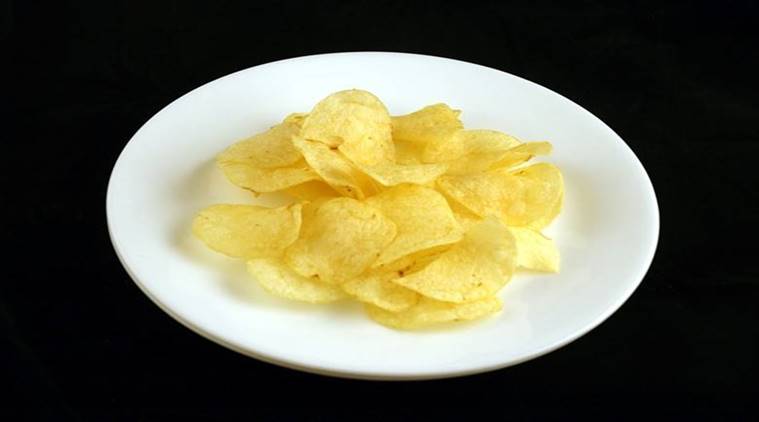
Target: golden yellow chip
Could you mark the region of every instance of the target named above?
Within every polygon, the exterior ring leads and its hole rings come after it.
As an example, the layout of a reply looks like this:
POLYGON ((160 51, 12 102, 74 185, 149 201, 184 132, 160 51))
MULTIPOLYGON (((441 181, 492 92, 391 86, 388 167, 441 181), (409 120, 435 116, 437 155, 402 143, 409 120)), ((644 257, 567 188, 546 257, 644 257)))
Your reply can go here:
POLYGON ((274 295, 288 299, 312 303, 327 303, 342 299, 347 296, 339 286, 330 285, 316 280, 303 277, 290 269, 280 261, 269 259, 254 259, 247 262, 248 272, 255 277, 261 286, 268 292, 274 295))
POLYGON ((422 146, 433 144, 444 141, 459 129, 463 129, 463 125, 459 119, 460 111, 452 109, 445 104, 441 103, 425 107, 415 112, 405 115, 392 117, 392 133, 393 139, 405 141, 422 146))
POLYGON ((516 243, 517 255, 517 266, 524 269, 549 272, 558 272, 560 257, 558 249, 555 243, 552 239, 546 237, 539 232, 528 228, 520 227, 509 227, 509 230, 514 237, 516 243))
POLYGON ((213 205, 201 211, 194 219, 192 228, 194 234, 210 248, 216 251, 232 257, 243 258, 275 257, 281 255, 286 248, 296 241, 301 227, 301 205, 297 204, 276 208, 268 208, 251 205, 231 205, 213 205))
POLYGON ((413 165, 424 164, 422 160, 423 148, 424 147, 405 140, 394 139, 396 155, 396 163, 402 165, 413 165))
POLYGON ((428 163, 443 162, 450 162, 448 174, 463 174, 480 172, 488 169, 510 150, 519 144, 519 141, 515 138, 500 132, 491 130, 459 130, 445 140, 427 145, 423 155, 423 161, 428 163))
POLYGON ((445 244, 418 251, 402 257, 395 261, 370 268, 373 272, 375 270, 379 271, 388 270, 396 271, 400 277, 419 271, 435 260, 441 255, 451 249, 454 244, 445 244))
POLYGON ((539 163, 511 171, 506 168, 501 168, 482 173, 457 176, 444 176, 438 179, 437 185, 446 195, 481 217, 493 215, 500 217, 509 226, 524 226, 539 230, 548 225, 560 211, 563 195, 563 179, 557 167, 547 163, 539 163))
POLYGON ((295 146, 303 155, 308 163, 319 176, 335 190, 341 194, 353 198, 362 199, 374 193, 378 190, 373 180, 359 170, 338 151, 322 143, 308 140, 298 137, 294 137, 293 142, 295 146))
POLYGON ((369 317, 379 323, 392 328, 409 330, 427 327, 442 323, 464 321, 478 319, 495 313, 501 310, 502 306, 500 299, 491 296, 476 301, 465 303, 449 303, 423 297, 413 306, 399 312, 388 311, 379 307, 367 304, 365 309, 369 317))
POLYGON ((217 156, 218 163, 223 166, 229 163, 241 164, 260 169, 270 169, 290 166, 302 160, 302 156, 294 146, 291 140, 299 131, 298 126, 292 123, 282 123, 266 131, 234 144, 217 156))
MULTIPOLYGON (((447 164, 399 164, 396 160, 395 149, 392 136, 391 120, 386 108, 379 99, 370 93, 359 90, 348 90, 333 94, 318 103, 305 120, 300 135, 305 141, 315 141, 330 147, 338 149, 341 154, 361 171, 386 187, 405 183, 425 184, 431 182, 446 171, 447 164)), ((305 156, 309 162, 323 178, 337 190, 348 196, 360 198, 362 196, 350 195, 342 191, 338 183, 334 183, 315 167, 310 158, 305 156)))
MULTIPOLYGON (((301 226, 304 227, 308 226, 312 224, 316 215, 316 213, 321 206, 328 201, 334 199, 334 197, 319 197, 314 200, 303 202, 301 213, 301 226)), ((303 231, 301 229, 301 234, 303 231)))
POLYGON ((524 197, 526 211, 524 215, 529 223, 523 224, 512 224, 527 226, 536 230, 540 230, 549 225, 561 211, 563 205, 564 191, 563 177, 558 167, 549 163, 538 163, 522 168, 513 169, 514 175, 527 181, 526 195, 524 197), (541 205, 544 209, 540 210, 541 205))
POLYGON ((305 218, 300 238, 286 250, 286 263, 298 273, 305 277, 316 277, 324 282, 341 283, 356 277, 367 269, 396 236, 396 225, 377 209, 361 202, 350 198, 334 198, 324 202, 312 215, 305 218))
POLYGON ((399 185, 367 199, 366 203, 378 209, 397 226, 397 236, 381 253, 372 266, 376 267, 393 262, 404 256, 440 245, 455 243, 462 238, 463 231, 455 219, 444 197, 433 189, 415 185, 399 185))
POLYGON ((274 192, 278 191, 313 180, 319 180, 319 175, 304 161, 302 160, 291 166, 278 168, 258 168, 245 163, 229 161, 219 162, 219 165, 225 175, 230 182, 240 187, 257 193, 274 192))
POLYGON ((419 298, 419 294, 411 290, 394 283, 395 280, 422 269, 450 248, 449 244, 435 247, 407 255, 395 261, 367 271, 361 275, 341 285, 346 292, 362 302, 372 304, 386 310, 397 312, 407 308, 416 303, 419 298))
POLYGON ((452 207, 454 215, 457 221, 464 230, 467 231, 473 226, 477 224, 482 221, 482 218, 473 213, 462 206, 458 205, 457 207, 452 207))
POLYGON ((366 91, 353 89, 335 93, 327 97, 318 103, 305 119, 300 135, 305 139, 320 142, 331 147, 338 147, 341 152, 355 163, 365 165, 373 165, 379 162, 394 161, 394 147, 392 141, 392 128, 389 114, 383 103, 374 95, 366 91))
POLYGON ((513 237, 507 228, 495 218, 491 217, 471 227, 462 240, 421 270, 404 277, 395 280, 396 283, 433 299, 457 303, 475 301, 494 294, 509 281, 515 268, 516 250, 513 237))
POLYGON ((446 172, 448 165, 444 163, 411 165, 403 165, 389 162, 385 162, 372 166, 363 165, 356 163, 357 167, 365 173, 384 186, 393 186, 405 183, 420 184, 422 185, 430 183, 446 172))
POLYGON ((304 201, 312 201, 322 197, 336 197, 340 194, 332 188, 326 183, 320 180, 314 180, 285 189, 285 193, 290 195, 297 199, 304 201))
POLYGON ((479 223, 483 220, 482 218, 465 207, 452 198, 448 197, 442 192, 441 193, 446 199, 449 206, 453 213, 454 217, 465 232, 470 230, 471 227, 479 223))
POLYGON ((274 192, 312 180, 318 179, 318 175, 309 167, 298 150, 293 146, 292 137, 299 132, 298 126, 290 122, 285 122, 272 128, 267 131, 237 143, 231 146, 217 156, 217 162, 227 178, 235 185, 256 192, 274 192))
POLYGON ((392 280, 400 277, 402 272, 391 270, 383 269, 370 270, 364 274, 357 277, 340 285, 345 292, 363 302, 372 304, 386 310, 397 312, 408 308, 416 303, 420 296, 415 292, 392 282, 392 280))
POLYGON ((296 125, 299 129, 303 126, 303 123, 308 115, 307 113, 290 113, 283 121, 283 123, 288 123, 296 125))
POLYGON ((551 153, 552 149, 551 143, 547 142, 528 142, 516 146, 507 151, 497 161, 492 164, 492 168, 505 167, 512 167, 527 161, 538 155, 547 155, 551 153))

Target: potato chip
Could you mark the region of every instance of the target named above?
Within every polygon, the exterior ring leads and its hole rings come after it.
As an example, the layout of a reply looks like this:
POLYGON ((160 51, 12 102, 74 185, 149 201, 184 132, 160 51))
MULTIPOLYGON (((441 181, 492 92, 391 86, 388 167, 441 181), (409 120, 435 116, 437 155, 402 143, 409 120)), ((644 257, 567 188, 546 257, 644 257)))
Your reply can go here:
MULTIPOLYGON (((392 186, 404 183, 426 184, 431 182, 446 171, 448 165, 440 164, 400 164, 396 161, 390 117, 384 105, 373 95, 365 91, 349 90, 332 94, 316 105, 304 122, 300 136, 308 141, 315 141, 336 149, 361 171, 385 186, 392 186)), ((316 169, 328 183, 341 192, 339 184, 333 182, 316 169)), ((361 196, 347 195, 353 197, 361 198, 361 196)))
POLYGON ((527 161, 538 155, 547 155, 551 153, 552 149, 551 143, 547 142, 528 142, 516 146, 507 151, 497 161, 492 164, 491 168, 506 167, 512 167, 527 161))
POLYGON ((457 221, 466 232, 474 224, 480 222, 483 218, 474 213, 454 199, 446 194, 445 191, 439 190, 437 191, 445 198, 457 221))
POLYGON ((563 206, 564 190, 563 178, 561 172, 555 165, 548 163, 538 163, 522 168, 513 169, 513 174, 528 181, 527 183, 528 187, 526 191, 525 200, 527 209, 531 211, 524 214, 527 216, 534 215, 538 217, 534 219, 530 223, 525 225, 536 230, 540 230, 550 224, 560 212, 563 206), (539 210, 540 204, 545 204, 543 211, 539 210))
POLYGON ((560 258, 558 249, 555 243, 552 239, 546 237, 539 232, 528 228, 518 227, 509 227, 509 230, 514 237, 516 245, 517 255, 516 263, 518 267, 530 270, 550 272, 558 272, 560 258))
POLYGON ((290 187, 283 191, 297 199, 304 201, 312 201, 322 197, 336 197, 340 194, 332 188, 326 183, 320 180, 315 180, 290 187))
POLYGON ((388 269, 397 271, 401 277, 413 273, 422 269, 435 260, 441 255, 453 247, 452 246, 456 244, 444 244, 418 251, 402 257, 395 261, 373 267, 371 270, 379 270, 388 269))
POLYGON ((482 173, 456 176, 444 176, 437 180, 438 187, 449 197, 481 217, 492 215, 498 216, 509 226, 524 226, 539 230, 549 224, 560 210, 563 196, 563 182, 561 174, 555 166, 547 163, 540 163, 511 171, 505 168, 501 168, 482 173))
MULTIPOLYGON (((514 145, 518 145, 519 141, 515 138, 500 132, 489 130, 466 130, 457 132, 453 137, 453 142, 458 141, 461 147, 453 149, 459 151, 458 158, 453 158, 449 163, 447 174, 457 175, 482 172, 488 170, 497 163, 513 149, 514 145)), ((450 154, 450 150, 445 154, 450 154)))
MULTIPOLYGON (((335 198, 333 197, 320 197, 313 200, 303 202, 302 206, 301 215, 301 226, 305 227, 313 224, 316 214, 319 208, 325 203, 335 198)), ((301 229, 301 233, 304 231, 301 229)))
POLYGON ((217 156, 218 163, 223 166, 228 163, 242 164, 259 169, 269 169, 290 166, 302 160, 302 156, 294 146, 291 140, 300 130, 298 126, 292 123, 282 123, 266 131, 234 144, 217 156))
POLYGON ((259 168, 246 163, 230 161, 219 162, 219 165, 227 178, 230 182, 240 187, 257 193, 278 191, 313 180, 319 180, 319 176, 306 162, 302 160, 291 166, 279 168, 259 168))
POLYGON ((495 313, 501 310, 502 306, 500 299, 490 296, 476 301, 465 303, 455 303, 445 302, 423 297, 413 306, 399 312, 393 312, 368 304, 364 306, 369 317, 379 323, 392 328, 409 330, 427 327, 437 324, 478 319, 495 313))
POLYGON ((433 299, 458 303, 478 300, 494 294, 509 281, 515 267, 516 251, 513 237, 507 228, 495 218, 491 217, 471 227, 462 240, 421 270, 412 274, 395 280, 396 283, 433 299))
POLYGON ((454 216, 462 228, 467 231, 473 226, 477 224, 482 221, 482 218, 474 214, 470 211, 466 209, 459 205, 458 207, 452 208, 454 216))
POLYGON ((341 286, 345 292, 363 302, 372 304, 383 309, 395 312, 401 311, 408 308, 416 303, 419 299, 419 295, 413 291, 396 284, 392 280, 401 277, 404 272, 400 271, 383 269, 379 269, 371 270, 358 277, 341 284, 341 286))
POLYGON ((444 141, 459 129, 463 129, 463 125, 459 119, 460 111, 452 109, 445 104, 441 103, 425 107, 415 112, 405 115, 392 117, 392 136, 396 141, 400 140, 409 142, 417 145, 424 146, 444 141))
POLYGON ((275 257, 281 255, 286 248, 296 241, 301 227, 301 205, 297 204, 276 208, 268 208, 251 205, 213 205, 203 210, 195 217, 192 227, 193 233, 211 249, 232 257, 243 258, 275 257))
POLYGON ((422 185, 430 183, 446 172, 448 165, 444 163, 411 165, 402 165, 388 162, 370 166, 356 164, 362 171, 384 186, 393 186, 405 183, 420 184, 422 185))
POLYGON ((511 149, 519 144, 519 141, 515 138, 500 132, 491 130, 459 130, 444 140, 426 145, 423 155, 423 161, 428 163, 445 162, 450 162, 448 174, 462 174, 478 172, 486 170, 511 149))
POLYGON ((394 280, 421 270, 450 248, 452 245, 441 245, 407 255, 395 261, 367 271, 361 275, 341 285, 346 292, 359 300, 393 312, 397 312, 407 308, 416 303, 420 297, 418 293, 394 283, 394 280))
POLYGON ((302 128, 305 119, 308 115, 308 113, 290 113, 283 121, 283 123, 288 123, 296 125, 299 129, 302 128))
POLYGON ((307 165, 299 151, 295 148, 291 139, 299 130, 298 126, 289 122, 285 122, 257 135, 234 144, 218 155, 217 162, 227 178, 235 185, 256 192, 272 192, 277 191, 312 180, 318 179, 318 175, 307 165))
POLYGON ((321 178, 335 190, 345 196, 360 199, 375 193, 378 189, 373 180, 359 170, 339 152, 319 142, 306 140, 295 136, 293 142, 295 146, 303 155, 308 163, 321 178))
POLYGON ((371 265, 396 236, 396 225, 375 208, 350 198, 334 198, 325 202, 310 216, 305 218, 302 232, 298 240, 288 248, 285 255, 287 264, 298 273, 306 277, 316 277, 320 280, 333 283, 345 282, 359 275, 371 265))
POLYGON ((269 259, 254 259, 247 262, 248 272, 256 278, 261 286, 268 292, 274 295, 288 299, 312 303, 328 303, 347 297, 340 287, 328 284, 301 276, 290 269, 280 261, 269 259))
POLYGON ((366 203, 378 209, 388 218, 394 222, 397 228, 397 236, 381 253, 373 265, 375 267, 390 263, 412 253, 440 245, 455 243, 462 238, 463 232, 453 215, 444 197, 433 189, 415 185, 399 185, 367 199, 366 203))
POLYGON ((423 147, 408 141, 394 139, 396 155, 396 163, 402 165, 415 165, 424 164, 422 161, 423 147))
POLYGON ((363 165, 374 165, 380 162, 394 161, 394 147, 392 141, 392 128, 389 114, 383 103, 374 95, 366 91, 353 89, 335 93, 325 98, 316 105, 305 120, 300 134, 304 139, 320 142, 331 147, 338 147, 341 152, 355 163, 363 165))

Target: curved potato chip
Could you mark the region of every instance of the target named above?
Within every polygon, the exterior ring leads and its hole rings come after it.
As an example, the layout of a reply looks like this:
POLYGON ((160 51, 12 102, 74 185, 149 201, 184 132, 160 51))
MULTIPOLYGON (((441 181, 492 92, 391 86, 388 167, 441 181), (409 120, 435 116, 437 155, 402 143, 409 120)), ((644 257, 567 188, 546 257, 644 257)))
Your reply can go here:
POLYGON ((274 192, 278 191, 313 180, 319 180, 319 175, 303 160, 291 166, 278 168, 258 168, 246 163, 231 161, 218 162, 220 167, 228 180, 237 186, 255 192, 274 192))
POLYGON ((312 303, 326 303, 336 301, 346 297, 345 293, 338 287, 300 276, 294 272, 281 262, 269 259, 254 259, 247 262, 247 271, 255 277, 264 290, 274 295, 288 299, 312 303))
POLYGON ((559 272, 559 267, 560 257, 558 249, 555 243, 552 239, 546 237, 539 232, 528 228, 518 227, 509 227, 509 230, 514 237, 516 243, 517 257, 517 266, 523 268, 536 271, 555 272, 559 272))
POLYGON ((234 144, 218 155, 217 160, 220 164, 231 163, 244 164, 255 168, 266 169, 291 166, 303 158, 291 141, 292 137, 298 134, 300 128, 292 123, 286 122, 275 126, 264 132, 241 141, 234 144))
POLYGON ((372 304, 381 308, 395 312, 401 311, 416 303, 420 297, 418 293, 394 283, 393 281, 420 270, 433 261, 451 247, 448 245, 442 245, 411 254, 405 256, 393 262, 385 264, 380 267, 371 269, 356 278, 341 285, 345 291, 363 302, 372 304))
POLYGON ((526 210, 523 216, 536 216, 530 222, 524 225, 539 231, 550 224, 561 211, 563 205, 564 191, 563 177, 558 167, 549 163, 538 163, 522 168, 513 169, 513 174, 528 181, 525 200, 526 210), (541 204, 545 206, 544 210, 537 210, 541 204))
POLYGON ((445 192, 439 192, 445 197, 447 202, 453 213, 455 218, 464 231, 469 231, 471 227, 481 222, 483 218, 474 213, 454 199, 445 194, 445 192))
POLYGON ((369 270, 370 271, 396 271, 400 278, 413 273, 419 271, 435 260, 441 255, 452 248, 453 244, 440 245, 419 251, 402 257, 395 261, 380 265, 369 270))
POLYGON ((312 201, 322 197, 336 197, 340 194, 332 188, 326 183, 320 180, 314 180, 305 183, 290 187, 283 191, 297 199, 307 201, 312 201))
POLYGON ((304 139, 321 142, 331 147, 336 147, 354 162, 366 165, 373 165, 379 162, 394 160, 394 147, 392 141, 392 129, 390 117, 384 104, 374 95, 366 91, 353 89, 337 92, 320 101, 309 114, 303 124, 301 135, 304 139))
POLYGON ((448 174, 461 174, 477 172, 486 170, 503 156, 508 151, 521 143, 517 139, 504 133, 492 130, 459 130, 446 139, 439 142, 427 145, 423 154, 423 161, 428 163, 439 162, 451 162, 448 174))
POLYGON ((424 185, 433 182, 440 176, 446 172, 448 165, 444 163, 411 165, 404 165, 388 162, 371 166, 367 166, 356 163, 357 167, 376 181, 385 186, 392 186, 407 183, 424 185))
POLYGON ((482 221, 482 218, 474 214, 459 204, 457 208, 452 207, 454 216, 463 229, 467 231, 473 226, 477 224, 482 221))
POLYGON ((295 146, 303 155, 310 166, 321 178, 335 190, 343 195, 354 198, 362 199, 376 192, 377 188, 373 180, 360 171, 347 159, 339 152, 322 143, 308 140, 298 137, 294 137, 293 142, 295 146))
POLYGON ((481 217, 495 215, 511 226, 525 226, 538 230, 548 225, 560 211, 563 197, 563 180, 559 169, 549 163, 540 163, 510 171, 506 167, 481 173, 457 176, 444 176, 438 179, 438 187, 449 197, 481 217))
POLYGON ((459 175, 485 171, 492 167, 502 157, 507 154, 509 150, 514 144, 519 142, 516 139, 505 134, 493 131, 461 131, 466 134, 461 136, 467 140, 466 152, 461 155, 460 158, 450 161, 447 174, 459 175))
POLYGON ((422 328, 437 324, 478 319, 496 313, 502 309, 502 302, 496 297, 487 297, 476 301, 465 303, 452 303, 439 301, 428 298, 422 297, 415 305, 400 312, 393 312, 371 305, 365 305, 365 309, 369 317, 377 322, 386 326, 398 329, 413 329, 422 328))
POLYGON ((286 117, 283 121, 283 123, 288 123, 296 125, 299 129, 302 128, 303 123, 306 118, 308 115, 308 113, 299 113, 295 112, 297 113, 292 113, 287 116, 286 117))
POLYGON ((325 201, 311 216, 305 218, 302 232, 298 240, 288 248, 285 255, 287 264, 298 273, 306 277, 317 277, 323 281, 334 283, 345 282, 359 275, 371 265, 381 252, 395 237, 397 229, 394 223, 375 208, 350 198, 336 198, 325 201))
POLYGON ((303 203, 301 212, 302 220, 301 226, 304 227, 308 226, 312 224, 315 218, 317 210, 325 203, 335 197, 320 197, 313 200, 309 201, 303 203))
POLYGON ((395 261, 402 257, 422 250, 441 245, 454 243, 462 239, 463 233, 444 197, 433 189, 415 185, 399 185, 367 199, 365 203, 378 209, 388 218, 394 222, 397 228, 397 236, 381 253, 372 266, 377 267, 395 261))
POLYGON ((459 118, 460 111, 451 109, 448 105, 441 103, 425 107, 412 113, 405 115, 392 117, 392 133, 393 139, 406 141, 421 146, 428 145, 432 145, 445 140, 459 129, 463 129, 463 125, 459 118))
MULTIPOLYGON (((315 141, 339 150, 355 167, 383 185, 392 186, 404 183, 426 184, 431 182, 446 171, 447 165, 439 164, 426 164, 406 165, 398 164, 395 159, 395 147, 393 142, 391 120, 386 108, 378 98, 372 94, 362 90, 348 90, 332 94, 316 105, 304 122, 300 136, 307 141, 315 141)), ((345 194, 340 188, 346 183, 334 183, 316 169, 335 189, 345 194)), ((360 198, 361 195, 347 195, 360 198)), ((310 165, 312 160, 307 157, 310 165)))
POLYGON ((407 141, 398 139, 394 139, 396 155, 396 163, 403 165, 412 165, 425 164, 422 162, 423 146, 407 141))
POLYGON ((514 270, 516 257, 516 250, 513 237, 507 228, 493 216, 471 227, 462 240, 421 270, 393 281, 398 284, 415 291, 427 297, 442 301, 459 303, 477 300, 494 294, 509 281, 514 270))
POLYGON ((297 240, 301 225, 301 204, 294 204, 277 208, 268 208, 251 205, 236 205, 226 204, 211 206, 203 210, 195 217, 192 227, 193 233, 211 249, 232 257, 245 258, 274 257, 282 254, 285 249, 297 240))
POLYGON ((552 151, 552 144, 549 142, 542 141, 544 142, 527 142, 516 146, 507 151, 497 161, 492 164, 491 168, 506 167, 512 167, 522 163, 528 161, 537 155, 549 155, 552 151))
POLYGON ((395 312, 406 309, 415 304, 419 300, 419 295, 415 292, 392 282, 392 280, 401 276, 398 271, 384 270, 372 270, 358 277, 341 284, 344 291, 362 302, 369 303, 384 309, 395 312))

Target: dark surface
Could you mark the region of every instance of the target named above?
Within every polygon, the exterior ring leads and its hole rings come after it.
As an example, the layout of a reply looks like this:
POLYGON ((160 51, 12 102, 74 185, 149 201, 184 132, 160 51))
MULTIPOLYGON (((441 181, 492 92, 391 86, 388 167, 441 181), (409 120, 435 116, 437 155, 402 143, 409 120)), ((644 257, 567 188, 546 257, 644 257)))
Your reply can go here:
POLYGON ((212 2, 196 7, 177 1, 138 5, 123 1, 98 3, 54 2, 44 5, 21 1, 3 4, 1 13, 4 65, 3 115, 8 117, 2 172, 6 276, 0 284, 0 383, 9 389, 0 400, 28 415, 90 420, 109 416, 121 419, 245 415, 282 416, 300 406, 310 408, 321 398, 324 409, 310 419, 327 420, 347 401, 365 404, 372 418, 412 416, 401 407, 416 401, 438 408, 486 406, 506 418, 565 416, 754 417, 759 367, 759 275, 756 256, 758 123, 756 26, 759 22, 759 8, 752 2, 722 2, 658 6, 598 6, 583 2, 560 8, 470 2, 452 8, 432 2, 309 2, 212 2), (657 255, 645 280, 628 302, 600 327, 559 351, 509 369, 457 379, 426 382, 386 383, 334 379, 281 369, 231 352, 185 329, 161 311, 135 287, 113 253, 106 230, 104 204, 108 175, 121 149, 140 125, 170 101, 207 81, 253 65, 306 54, 357 50, 407 51, 451 57, 508 71, 549 87, 588 108, 622 136, 647 168, 659 198, 662 231, 657 255))

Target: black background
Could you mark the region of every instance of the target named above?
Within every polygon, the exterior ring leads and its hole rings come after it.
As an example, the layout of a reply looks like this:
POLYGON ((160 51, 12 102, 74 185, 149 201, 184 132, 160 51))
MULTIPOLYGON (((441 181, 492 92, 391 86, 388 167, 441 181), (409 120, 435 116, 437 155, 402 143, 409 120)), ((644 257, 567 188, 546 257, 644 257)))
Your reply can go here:
POLYGON ((6 246, 0 306, 2 337, 0 383, 9 389, 0 400, 28 415, 69 419, 199 417, 223 418, 234 414, 284 416, 302 406, 318 421, 336 414, 394 418, 415 415, 404 407, 416 402, 441 411, 453 406, 491 409, 503 418, 586 417, 683 416, 741 418, 754 417, 759 367, 759 273, 756 268, 757 168, 759 109, 757 81, 759 7, 754 2, 674 3, 661 4, 572 2, 564 6, 465 1, 454 3, 386 1, 326 2, 207 2, 197 6, 184 2, 15 2, 2 4, 4 119, 2 182, 2 238, 6 246), (504 70, 544 85, 583 105, 621 134, 646 167, 657 192, 661 213, 661 236, 655 261, 639 289, 617 313, 590 334, 547 356, 501 371, 450 380, 395 383, 339 380, 282 369, 233 353, 183 328, 155 306, 132 283, 112 251, 106 229, 104 205, 108 175, 122 147, 142 123, 170 101, 205 82, 249 66, 306 54, 360 50, 404 51, 451 57, 504 70), (339 410, 350 401, 365 406, 357 413, 339 410))

